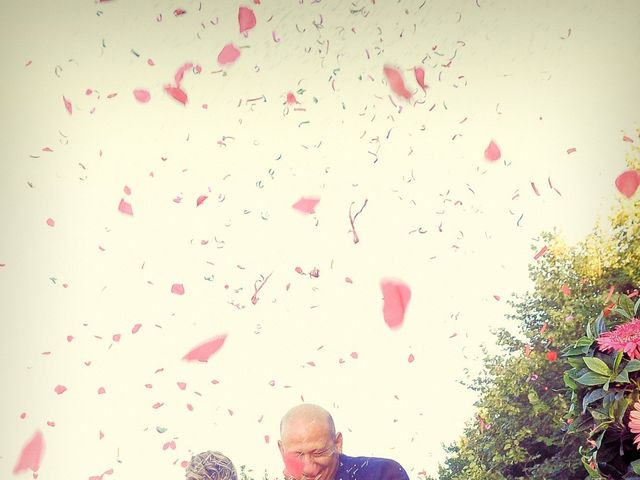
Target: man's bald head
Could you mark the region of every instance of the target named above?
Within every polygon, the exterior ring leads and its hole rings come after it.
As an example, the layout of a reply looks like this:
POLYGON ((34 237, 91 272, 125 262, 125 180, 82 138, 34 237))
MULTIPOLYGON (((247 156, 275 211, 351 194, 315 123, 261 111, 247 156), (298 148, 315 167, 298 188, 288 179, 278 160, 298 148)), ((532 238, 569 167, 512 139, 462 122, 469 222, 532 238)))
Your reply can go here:
POLYGON ((300 423, 308 424, 317 423, 326 425, 329 434, 332 439, 335 438, 336 434, 335 425, 332 417, 328 411, 318 405, 306 403, 295 406, 290 409, 283 417, 280 424, 280 436, 283 437, 290 426, 299 424, 300 423))

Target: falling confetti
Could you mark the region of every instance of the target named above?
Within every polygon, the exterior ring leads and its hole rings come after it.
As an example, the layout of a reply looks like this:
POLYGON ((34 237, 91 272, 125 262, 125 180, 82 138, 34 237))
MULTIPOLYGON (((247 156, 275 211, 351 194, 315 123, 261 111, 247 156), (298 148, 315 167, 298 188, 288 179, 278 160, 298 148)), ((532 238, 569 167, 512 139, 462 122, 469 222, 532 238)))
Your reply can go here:
POLYGON ((217 352, 223 345, 226 339, 226 335, 222 335, 213 338, 201 344, 193 349, 183 357, 184 360, 191 361, 207 362, 211 356, 217 352))
POLYGON ((65 108, 71 116, 72 112, 72 103, 67 99, 63 95, 63 100, 65 108))
POLYGON ((225 45, 218 55, 217 60, 220 65, 226 65, 234 63, 240 55, 240 50, 233 45, 234 44, 228 43, 230 44, 225 45))
POLYGON ((29 469, 36 473, 39 469, 40 465, 44 453, 45 447, 44 437, 41 431, 37 431, 33 436, 26 444, 23 448, 16 464, 13 470, 13 474, 19 474, 29 469))
POLYGON ((406 310, 411 297, 411 289, 404 283, 397 280, 382 280, 380 283, 384 301, 383 308, 383 316, 386 324, 392 329, 397 329, 402 326, 404 319, 406 310))
POLYGON ((396 69, 390 66, 386 66, 382 69, 385 75, 392 91, 398 95, 406 99, 411 99, 411 94, 406 88, 401 73, 396 69))
POLYGON ((248 31, 256 26, 256 18, 254 12, 249 7, 240 6, 238 13, 238 18, 240 33, 244 33, 248 31))
POLYGON ((487 147, 484 152, 484 156, 487 161, 494 162, 501 158, 501 152, 497 144, 492 140, 487 147))
POLYGON ((293 208, 303 213, 307 214, 311 214, 315 213, 315 206, 319 203, 320 199, 316 197, 301 197, 297 202, 292 205, 292 209, 293 208))
POLYGON ((621 174, 616 178, 615 183, 616 187, 620 193, 624 195, 625 197, 630 198, 634 195, 640 184, 640 173, 636 170, 627 170, 621 174))
POLYGON ((136 100, 141 103, 148 103, 151 97, 149 91, 145 89, 133 89, 133 94, 136 100))
POLYGON ((127 202, 123 199, 122 198, 119 204, 118 209, 121 213, 128 215, 133 216, 133 213, 131 204, 127 202))
POLYGON ((415 77, 418 84, 422 89, 424 91, 426 91, 426 87, 427 89, 428 87, 425 83, 425 72, 423 68, 421 67, 415 67, 414 70, 415 77))

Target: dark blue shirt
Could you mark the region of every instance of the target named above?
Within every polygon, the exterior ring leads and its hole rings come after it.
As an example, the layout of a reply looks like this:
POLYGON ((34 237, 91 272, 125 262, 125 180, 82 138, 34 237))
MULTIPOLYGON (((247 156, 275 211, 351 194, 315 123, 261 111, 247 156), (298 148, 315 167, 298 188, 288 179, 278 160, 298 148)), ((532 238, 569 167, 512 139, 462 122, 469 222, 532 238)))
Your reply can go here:
POLYGON ((370 457, 350 457, 340 453, 339 464, 334 480, 409 480, 407 473, 399 463, 393 460, 389 459, 370 457))

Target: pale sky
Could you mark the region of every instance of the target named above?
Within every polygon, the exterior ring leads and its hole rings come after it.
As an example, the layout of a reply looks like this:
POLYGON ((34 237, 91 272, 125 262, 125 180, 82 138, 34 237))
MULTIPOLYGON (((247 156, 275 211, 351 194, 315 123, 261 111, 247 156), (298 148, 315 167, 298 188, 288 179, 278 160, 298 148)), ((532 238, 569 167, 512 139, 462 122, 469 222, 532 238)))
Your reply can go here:
POLYGON ((105 479, 184 478, 182 463, 204 449, 220 450, 259 478, 266 468, 273 479, 282 471, 277 445, 279 417, 302 399, 322 405, 333 414, 347 454, 391 457, 401 462, 414 480, 423 469, 432 474, 443 457, 441 445, 457 439, 473 411, 474 394, 460 385, 465 370, 478 371, 481 345, 492 346, 491 328, 508 326, 506 299, 529 288, 527 266, 543 245, 539 232, 556 228, 572 243, 581 239, 600 217, 604 220, 619 196, 613 181, 624 169, 630 140, 638 144, 640 53, 640 4, 633 0, 617 2, 615 9, 603 2, 437 1, 188 1, 26 2, 4 4, 0 32, 4 71, 1 159, 0 319, 3 398, 0 410, 0 477, 9 479, 25 442, 41 430, 46 446, 38 478, 89 478, 114 469, 105 479), (392 330, 384 322, 380 281, 397 278, 412 289, 402 327, 392 330), (227 341, 205 364, 181 360, 197 344, 225 333, 227 341), (386 65, 398 70, 412 98, 393 93, 382 70, 386 65), (237 22, 240 5, 253 10, 257 25, 243 35, 237 22), (188 99, 184 105, 163 90, 176 84, 175 73, 188 62, 180 87, 188 99), (241 52, 235 62, 220 66, 217 55, 230 42, 241 52), (319 198, 314 213, 305 214, 291 207, 303 197, 319 198), (502 158, 490 163, 483 155, 491 140, 498 145, 502 158), (355 245, 349 219, 367 202, 354 224, 360 241, 355 245), (426 92, 417 84, 414 67, 424 68, 426 92), (146 104, 134 98, 136 88, 151 94, 146 104), (133 216, 118 210, 122 199, 131 206, 133 216), (253 303, 254 285, 269 275, 253 303), (174 283, 184 287, 182 296, 171 292, 174 283))

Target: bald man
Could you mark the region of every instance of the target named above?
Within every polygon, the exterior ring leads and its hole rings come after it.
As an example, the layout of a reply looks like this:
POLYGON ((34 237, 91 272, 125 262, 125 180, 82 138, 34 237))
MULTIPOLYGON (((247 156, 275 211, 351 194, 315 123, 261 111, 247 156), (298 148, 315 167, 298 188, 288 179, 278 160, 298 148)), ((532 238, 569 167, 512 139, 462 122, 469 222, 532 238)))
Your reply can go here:
POLYGON ((373 457, 351 457, 342 453, 343 438, 340 432, 336 433, 334 422, 329 412, 319 406, 311 404, 301 404, 289 410, 282 419, 280 427, 280 439, 278 444, 285 466, 284 474, 286 480, 408 480, 408 475, 401 465, 393 460, 373 457))

